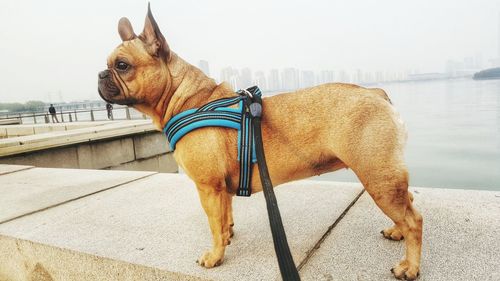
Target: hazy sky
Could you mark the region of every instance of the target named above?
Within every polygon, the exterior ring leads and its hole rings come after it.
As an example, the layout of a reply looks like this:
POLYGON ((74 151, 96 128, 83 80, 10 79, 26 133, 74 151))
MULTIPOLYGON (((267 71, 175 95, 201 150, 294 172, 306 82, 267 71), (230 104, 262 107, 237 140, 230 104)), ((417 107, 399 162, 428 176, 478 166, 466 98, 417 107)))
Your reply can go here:
MULTIPOLYGON (((461 60, 465 57, 481 53, 486 66, 487 59, 497 56, 500 0, 431 0, 409 1, 395 0, 335 1, 249 0, 245 1, 227 0, 205 1, 151 1, 153 13, 171 48, 182 57, 195 65, 200 58, 209 61, 212 77, 219 78, 220 67, 231 66, 239 68, 247 66, 254 70, 268 70, 272 68, 295 67, 305 70, 350 70, 354 69, 392 71, 416 69, 422 72, 443 71, 447 59, 461 60)), ((60 91, 65 101, 97 98, 97 72, 105 68, 107 56, 120 41, 117 31, 117 22, 123 15, 129 18, 137 34, 142 31, 148 1, 90 1, 14 1, 0 0, 0 102, 23 101, 31 99, 58 100, 60 91)))

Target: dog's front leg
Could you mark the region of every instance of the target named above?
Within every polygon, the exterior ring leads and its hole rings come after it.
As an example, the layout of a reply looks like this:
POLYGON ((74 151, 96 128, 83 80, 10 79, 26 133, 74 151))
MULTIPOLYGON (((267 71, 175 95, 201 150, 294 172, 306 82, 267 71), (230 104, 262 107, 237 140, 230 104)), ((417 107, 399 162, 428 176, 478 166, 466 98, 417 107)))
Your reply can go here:
POLYGON ((207 215, 213 238, 213 245, 211 250, 204 253, 198 261, 199 265, 209 268, 220 265, 223 261, 225 250, 225 248, 229 243, 230 234, 229 229, 229 204, 231 204, 231 195, 229 194, 223 189, 208 185, 198 184, 197 187, 202 205, 207 215))

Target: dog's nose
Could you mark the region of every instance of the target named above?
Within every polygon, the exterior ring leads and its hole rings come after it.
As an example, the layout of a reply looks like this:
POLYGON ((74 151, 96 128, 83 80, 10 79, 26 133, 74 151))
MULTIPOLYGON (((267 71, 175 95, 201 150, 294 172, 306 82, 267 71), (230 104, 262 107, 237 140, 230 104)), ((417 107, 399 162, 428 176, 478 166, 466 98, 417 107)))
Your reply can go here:
POLYGON ((98 75, 99 79, 105 79, 109 77, 109 70, 105 70, 100 72, 99 73, 98 75))

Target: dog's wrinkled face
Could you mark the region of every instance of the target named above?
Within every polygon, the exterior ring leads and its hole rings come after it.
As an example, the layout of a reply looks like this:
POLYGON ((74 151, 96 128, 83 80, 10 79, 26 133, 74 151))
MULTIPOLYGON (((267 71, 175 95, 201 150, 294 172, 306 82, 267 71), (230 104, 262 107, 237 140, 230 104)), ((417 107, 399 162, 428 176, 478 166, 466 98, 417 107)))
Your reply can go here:
POLYGON ((167 65, 170 53, 168 46, 155 21, 148 5, 148 12, 143 32, 138 36, 136 36, 128 19, 124 18, 120 19, 118 26, 119 33, 123 43, 118 46, 108 58, 107 63, 107 69, 99 73, 98 78, 98 90, 101 97, 108 102, 126 105, 144 104, 153 105, 159 98, 170 83, 167 65))

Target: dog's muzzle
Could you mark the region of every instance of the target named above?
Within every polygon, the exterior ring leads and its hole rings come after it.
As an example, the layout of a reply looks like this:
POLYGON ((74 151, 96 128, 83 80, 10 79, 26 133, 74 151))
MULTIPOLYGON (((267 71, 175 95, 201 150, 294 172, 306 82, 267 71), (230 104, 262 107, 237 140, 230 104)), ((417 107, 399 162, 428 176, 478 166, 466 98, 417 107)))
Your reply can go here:
POLYGON ((100 96, 106 101, 112 103, 117 103, 120 95, 120 91, 116 84, 115 84, 113 80, 112 75, 109 70, 105 70, 98 73, 98 91, 100 96))

